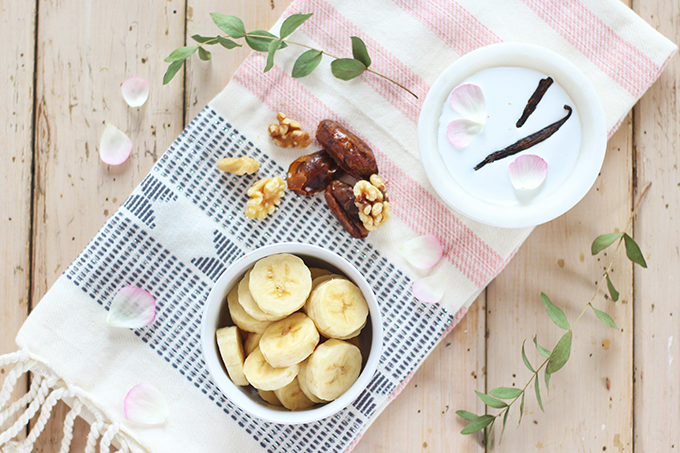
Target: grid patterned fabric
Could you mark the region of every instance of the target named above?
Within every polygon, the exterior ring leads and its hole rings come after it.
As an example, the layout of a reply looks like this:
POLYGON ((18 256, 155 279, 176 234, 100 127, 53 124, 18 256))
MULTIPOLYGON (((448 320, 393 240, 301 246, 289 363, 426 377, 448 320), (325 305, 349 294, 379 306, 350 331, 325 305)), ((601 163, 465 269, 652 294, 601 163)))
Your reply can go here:
MULTIPOLYGON (((139 286, 153 294, 158 304, 158 315, 153 325, 135 332, 143 341, 257 441, 267 452, 346 451, 368 426, 379 407, 401 388, 454 320, 453 316, 437 305, 416 304, 411 301, 409 278, 382 256, 368 242, 355 240, 340 228, 321 197, 307 198, 286 195, 274 216, 256 223, 244 217, 247 189, 255 180, 255 176, 236 177, 217 171, 216 161, 226 156, 248 156, 260 162, 260 178, 284 174, 284 170, 210 108, 206 107, 185 130, 126 201, 67 270, 66 277, 96 302, 108 307, 119 289, 126 285, 139 286), (379 301, 384 323, 383 353, 378 370, 367 388, 349 407, 332 417, 307 425, 278 425, 252 418, 230 402, 213 383, 202 358, 199 335, 203 305, 212 286, 222 272, 246 251, 269 244, 290 241, 316 244, 343 256, 366 276, 379 301), (188 205, 198 208, 214 227, 211 235, 205 238, 207 246, 196 256, 186 257, 187 250, 170 250, 163 242, 168 226, 159 211, 186 210, 188 205)), ((177 222, 191 221, 178 215, 177 222)))

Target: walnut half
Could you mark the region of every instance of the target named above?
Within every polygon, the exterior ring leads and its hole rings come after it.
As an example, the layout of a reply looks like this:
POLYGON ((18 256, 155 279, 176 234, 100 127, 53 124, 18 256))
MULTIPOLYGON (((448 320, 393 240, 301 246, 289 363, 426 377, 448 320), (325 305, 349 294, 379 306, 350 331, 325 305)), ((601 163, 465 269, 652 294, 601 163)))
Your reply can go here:
POLYGON ((309 133, 301 130, 301 125, 296 121, 289 118, 283 113, 279 112, 277 115, 278 124, 271 124, 268 129, 269 134, 276 145, 285 148, 299 147, 304 148, 311 144, 312 139, 309 133))
POLYGON ((252 198, 247 203, 245 214, 247 218, 254 219, 263 219, 268 215, 274 212, 284 194, 286 184, 281 177, 276 177, 259 180, 247 191, 247 195, 252 198))
POLYGON ((239 157, 237 158, 230 157, 219 160, 217 164, 220 169, 225 172, 238 175, 253 174, 259 169, 259 163, 251 158, 245 157, 239 157))
POLYGON ((359 216, 365 228, 370 231, 373 231, 384 224, 390 218, 391 209, 388 195, 386 191, 386 184, 376 173, 370 176, 369 181, 361 180, 356 183, 353 190, 355 198, 355 204, 359 210, 359 216))

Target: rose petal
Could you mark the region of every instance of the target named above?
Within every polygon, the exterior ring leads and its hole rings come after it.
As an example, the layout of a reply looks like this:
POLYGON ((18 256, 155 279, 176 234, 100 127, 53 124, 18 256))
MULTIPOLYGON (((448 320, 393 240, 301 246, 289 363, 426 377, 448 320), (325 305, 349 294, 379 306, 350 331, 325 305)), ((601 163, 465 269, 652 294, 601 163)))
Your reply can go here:
POLYGON ((147 100, 149 95, 150 85, 148 81, 142 78, 136 77, 131 77, 121 85, 121 91, 124 99, 130 107, 141 107, 147 100))
POLYGON ((124 133, 114 126, 108 123, 101 138, 99 148, 100 157, 103 162, 110 165, 118 165, 124 162, 130 155, 132 147, 132 142, 124 133))
POLYGON ((436 236, 430 234, 417 237, 408 241, 401 246, 399 250, 409 263, 415 267, 421 269, 428 269, 434 266, 441 259, 443 252, 442 244, 436 236))
POLYGON ((446 277, 440 274, 418 279, 413 283, 412 290, 414 297, 420 301, 426 303, 434 303, 438 302, 443 298, 446 282, 446 277))
POLYGON ((447 137, 453 146, 460 149, 467 147, 481 131, 484 125, 482 124, 465 119, 457 119, 450 122, 447 127, 447 137))
POLYGON ((480 87, 473 84, 463 84, 454 89, 450 98, 450 104, 454 111, 461 115, 465 119, 484 125, 487 119, 487 115, 484 96, 480 87))
POLYGON ((112 301, 109 311, 107 322, 114 327, 135 328, 139 328, 151 324, 155 318, 156 310, 155 300, 151 294, 139 288, 132 286, 127 286, 120 289, 112 301))
POLYGON ((531 190, 536 188, 541 185, 546 178, 548 169, 548 163, 537 155, 527 154, 519 157, 513 162, 509 164, 508 170, 510 179, 512 184, 515 189, 522 189, 531 190))
POLYGON ((132 388, 127 394, 124 400, 124 409, 125 417, 131 421, 151 425, 160 424, 166 421, 169 413, 168 407, 163 396, 159 390, 151 384, 147 383, 140 383, 132 388))

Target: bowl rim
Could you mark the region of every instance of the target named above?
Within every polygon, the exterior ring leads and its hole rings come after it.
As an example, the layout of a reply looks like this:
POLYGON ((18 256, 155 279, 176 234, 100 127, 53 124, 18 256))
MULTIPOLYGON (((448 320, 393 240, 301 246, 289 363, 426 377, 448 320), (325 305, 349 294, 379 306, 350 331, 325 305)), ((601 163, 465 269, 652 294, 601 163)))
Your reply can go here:
POLYGON ((295 242, 287 242, 267 245, 245 253, 245 255, 233 262, 219 277, 207 297, 202 316, 200 333, 203 358, 215 385, 233 403, 252 416, 272 422, 284 424, 300 424, 314 422, 333 415, 349 405, 364 391, 377 370, 381 354, 383 334, 380 308, 376 297, 367 281, 355 267, 344 258, 334 252, 315 245, 295 242), (215 333, 221 309, 226 300, 227 292, 256 261, 269 255, 287 252, 302 258, 306 256, 324 261, 341 271, 360 288, 368 303, 372 333, 371 349, 362 371, 357 380, 348 390, 337 399, 321 406, 299 411, 291 411, 255 401, 245 394, 243 390, 232 382, 222 366, 215 340, 215 333))
POLYGON ((477 49, 459 58, 442 72, 430 89, 422 106, 418 124, 418 142, 421 160, 427 176, 438 195, 452 208, 473 219, 492 226, 508 228, 532 227, 552 220, 569 210, 584 197, 597 179, 605 157, 607 140, 606 119, 600 98, 591 82, 580 69, 567 59, 547 48, 525 43, 498 43, 477 49), (457 183, 448 171, 439 151, 438 140, 439 119, 443 106, 452 90, 467 78, 477 72, 492 67, 524 67, 548 74, 566 91, 574 102, 581 120, 582 143, 574 170, 564 183, 548 198, 541 201, 509 206, 479 198, 469 193, 457 183))

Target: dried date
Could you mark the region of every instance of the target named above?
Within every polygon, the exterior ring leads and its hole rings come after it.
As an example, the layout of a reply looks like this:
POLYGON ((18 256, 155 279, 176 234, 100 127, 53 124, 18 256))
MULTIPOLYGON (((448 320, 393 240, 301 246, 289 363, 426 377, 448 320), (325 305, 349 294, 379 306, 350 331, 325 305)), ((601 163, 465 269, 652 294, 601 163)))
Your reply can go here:
POLYGON ((299 158, 292 162, 287 173, 287 182, 288 188, 297 194, 305 196, 312 196, 324 190, 336 177, 340 170, 336 162, 325 150, 322 150, 299 158))
POLYGON ((373 152, 369 146, 354 134, 338 123, 334 121, 326 119, 321 121, 317 129, 316 137, 319 142, 344 171, 350 175, 358 179, 367 179, 373 174, 378 174, 378 166, 373 152))
POLYGON ((355 196, 352 186, 341 181, 335 180, 328 185, 324 193, 326 201, 333 214, 347 231, 354 237, 360 239, 365 238, 369 232, 364 226, 359 216, 359 212, 355 202, 355 196))

